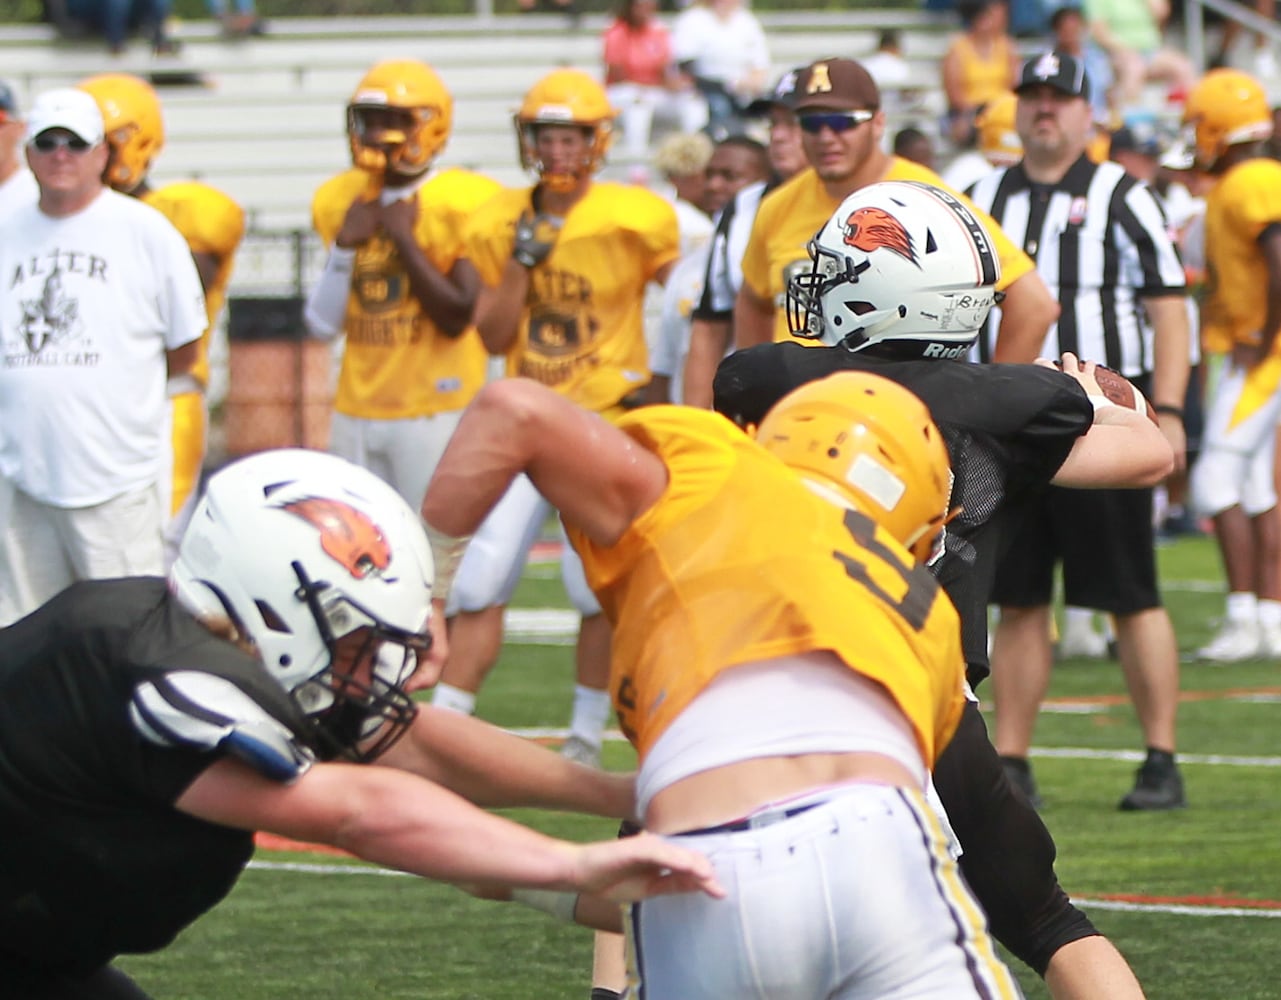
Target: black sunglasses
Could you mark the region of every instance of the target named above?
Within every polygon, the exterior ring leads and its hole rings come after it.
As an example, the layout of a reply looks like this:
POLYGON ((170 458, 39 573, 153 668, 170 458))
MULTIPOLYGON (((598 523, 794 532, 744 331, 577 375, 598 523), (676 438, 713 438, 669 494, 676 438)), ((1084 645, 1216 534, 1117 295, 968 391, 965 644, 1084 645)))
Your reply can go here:
POLYGON ((75 135, 55 135, 41 134, 32 140, 32 144, 39 152, 48 153, 64 147, 74 153, 82 153, 90 149, 94 145, 75 135))
POLYGON ((798 121, 802 130, 811 134, 817 134, 825 127, 838 134, 853 129, 875 117, 875 112, 867 110, 844 112, 826 112, 802 113, 798 115, 798 121))

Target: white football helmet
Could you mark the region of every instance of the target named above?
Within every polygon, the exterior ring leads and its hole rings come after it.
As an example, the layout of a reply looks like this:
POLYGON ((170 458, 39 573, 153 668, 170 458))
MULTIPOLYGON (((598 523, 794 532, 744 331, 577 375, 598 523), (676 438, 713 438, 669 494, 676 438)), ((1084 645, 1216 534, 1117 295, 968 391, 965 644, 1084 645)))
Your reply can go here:
POLYGON ((788 321, 792 335, 855 351, 876 347, 879 355, 903 358, 960 358, 965 355, 1000 294, 994 289, 1001 270, 987 229, 967 206, 946 191, 920 182, 888 181, 868 185, 848 197, 808 245, 812 268, 789 278, 787 290, 788 321))
POLYGON ((417 710, 402 686, 431 645, 429 625, 433 576, 432 556, 419 518, 390 486, 365 469, 331 455, 299 448, 263 452, 237 462, 213 476, 193 515, 168 578, 171 590, 196 617, 226 618, 254 644, 267 670, 313 722, 317 749, 323 758, 374 759, 408 728, 417 710), (339 638, 368 627, 367 643, 345 668, 335 662, 334 647, 339 638), (363 681, 347 671, 373 656, 373 670, 363 681))

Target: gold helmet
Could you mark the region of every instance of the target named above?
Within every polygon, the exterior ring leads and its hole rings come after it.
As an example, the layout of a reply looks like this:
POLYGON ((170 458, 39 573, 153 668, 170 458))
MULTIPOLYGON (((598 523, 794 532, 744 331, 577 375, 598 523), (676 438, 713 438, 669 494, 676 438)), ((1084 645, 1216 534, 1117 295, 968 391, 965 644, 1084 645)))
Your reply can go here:
POLYGON ((880 376, 847 370, 804 385, 782 398, 768 413, 755 434, 761 445, 820 489, 831 491, 891 533, 919 562, 929 558, 945 522, 951 487, 951 474, 947 448, 924 403, 906 388, 880 376))
POLYGON ((570 191, 581 178, 595 173, 602 166, 613 138, 613 123, 618 113, 611 106, 602 86, 585 72, 573 69, 558 69, 547 75, 529 90, 515 116, 521 163, 526 170, 536 170, 549 190, 570 191), (590 135, 587 153, 578 169, 572 174, 549 173, 542 164, 537 153, 536 134, 538 125, 579 125, 590 135))
POLYGON ((160 100, 151 85, 136 76, 119 73, 94 75, 80 82, 79 87, 95 98, 103 117, 105 137, 111 153, 104 180, 113 189, 127 193, 133 191, 146 177, 153 161, 163 147, 165 135, 160 100))
POLYGON ((1183 123, 1194 131, 1196 164, 1203 169, 1213 168, 1229 146, 1265 140, 1272 134, 1272 118, 1266 94, 1262 85, 1249 74, 1234 69, 1216 69, 1209 72, 1193 87, 1184 105, 1183 123))
POLYGON ((410 177, 426 172, 447 141, 452 128, 453 98, 435 71, 422 62, 407 59, 382 61, 371 68, 360 81, 347 107, 347 129, 353 164, 360 169, 380 174, 387 171, 410 177), (401 112, 393 122, 390 115, 379 121, 376 116, 381 112, 401 112))
POLYGON ((1017 97, 1013 92, 1005 92, 987 102, 977 116, 975 121, 979 150, 989 162, 998 167, 1010 166, 1022 159, 1023 153, 1022 141, 1016 129, 1015 120, 1017 97))

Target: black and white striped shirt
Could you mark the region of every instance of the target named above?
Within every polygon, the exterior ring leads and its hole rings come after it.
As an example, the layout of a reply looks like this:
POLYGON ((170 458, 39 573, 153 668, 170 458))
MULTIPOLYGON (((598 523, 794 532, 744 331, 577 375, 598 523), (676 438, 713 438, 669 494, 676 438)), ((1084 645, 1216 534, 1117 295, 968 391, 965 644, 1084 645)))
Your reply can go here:
MULTIPOLYGON (((1097 165, 1082 155, 1056 185, 1033 183, 1020 164, 990 173, 968 191, 974 201, 996 219, 1008 236, 1035 260, 1039 273, 1062 307, 1059 320, 1049 331, 1041 353, 1053 358, 1068 350, 1084 359, 1099 361, 1131 378, 1153 371, 1153 330, 1142 305, 1142 298, 1183 293, 1184 271, 1157 198, 1150 189, 1110 161, 1097 165)), ((995 309, 978 343, 978 360, 991 361, 999 318, 995 309)))

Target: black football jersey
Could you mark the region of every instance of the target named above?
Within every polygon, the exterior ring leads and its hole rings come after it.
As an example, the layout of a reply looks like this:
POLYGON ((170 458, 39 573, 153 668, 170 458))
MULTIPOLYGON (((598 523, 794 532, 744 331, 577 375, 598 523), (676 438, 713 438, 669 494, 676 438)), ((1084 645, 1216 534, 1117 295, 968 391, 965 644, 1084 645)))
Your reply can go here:
POLYGON ((96 969, 118 954, 157 950, 229 892, 253 851, 252 833, 200 821, 173 808, 173 801, 213 762, 231 753, 274 780, 288 781, 305 771, 314 758, 306 743, 307 725, 289 697, 256 660, 206 630, 171 597, 162 579, 138 578, 77 583, 25 619, 0 632, 0 831, 0 958, 76 971, 96 969))
POLYGON ((988 675, 987 602, 1003 541, 1028 499, 1049 483, 1077 440, 1092 425, 1093 408, 1080 384, 1058 371, 1027 365, 975 364, 937 360, 892 360, 837 348, 817 348, 788 342, 761 345, 732 354, 721 362, 714 381, 714 408, 742 424, 759 424, 771 406, 793 388, 840 370, 862 371, 886 377, 910 389, 925 402, 946 440, 954 479, 950 504, 962 510, 947 528, 945 552, 932 568, 960 613, 969 680, 972 686, 988 675))

